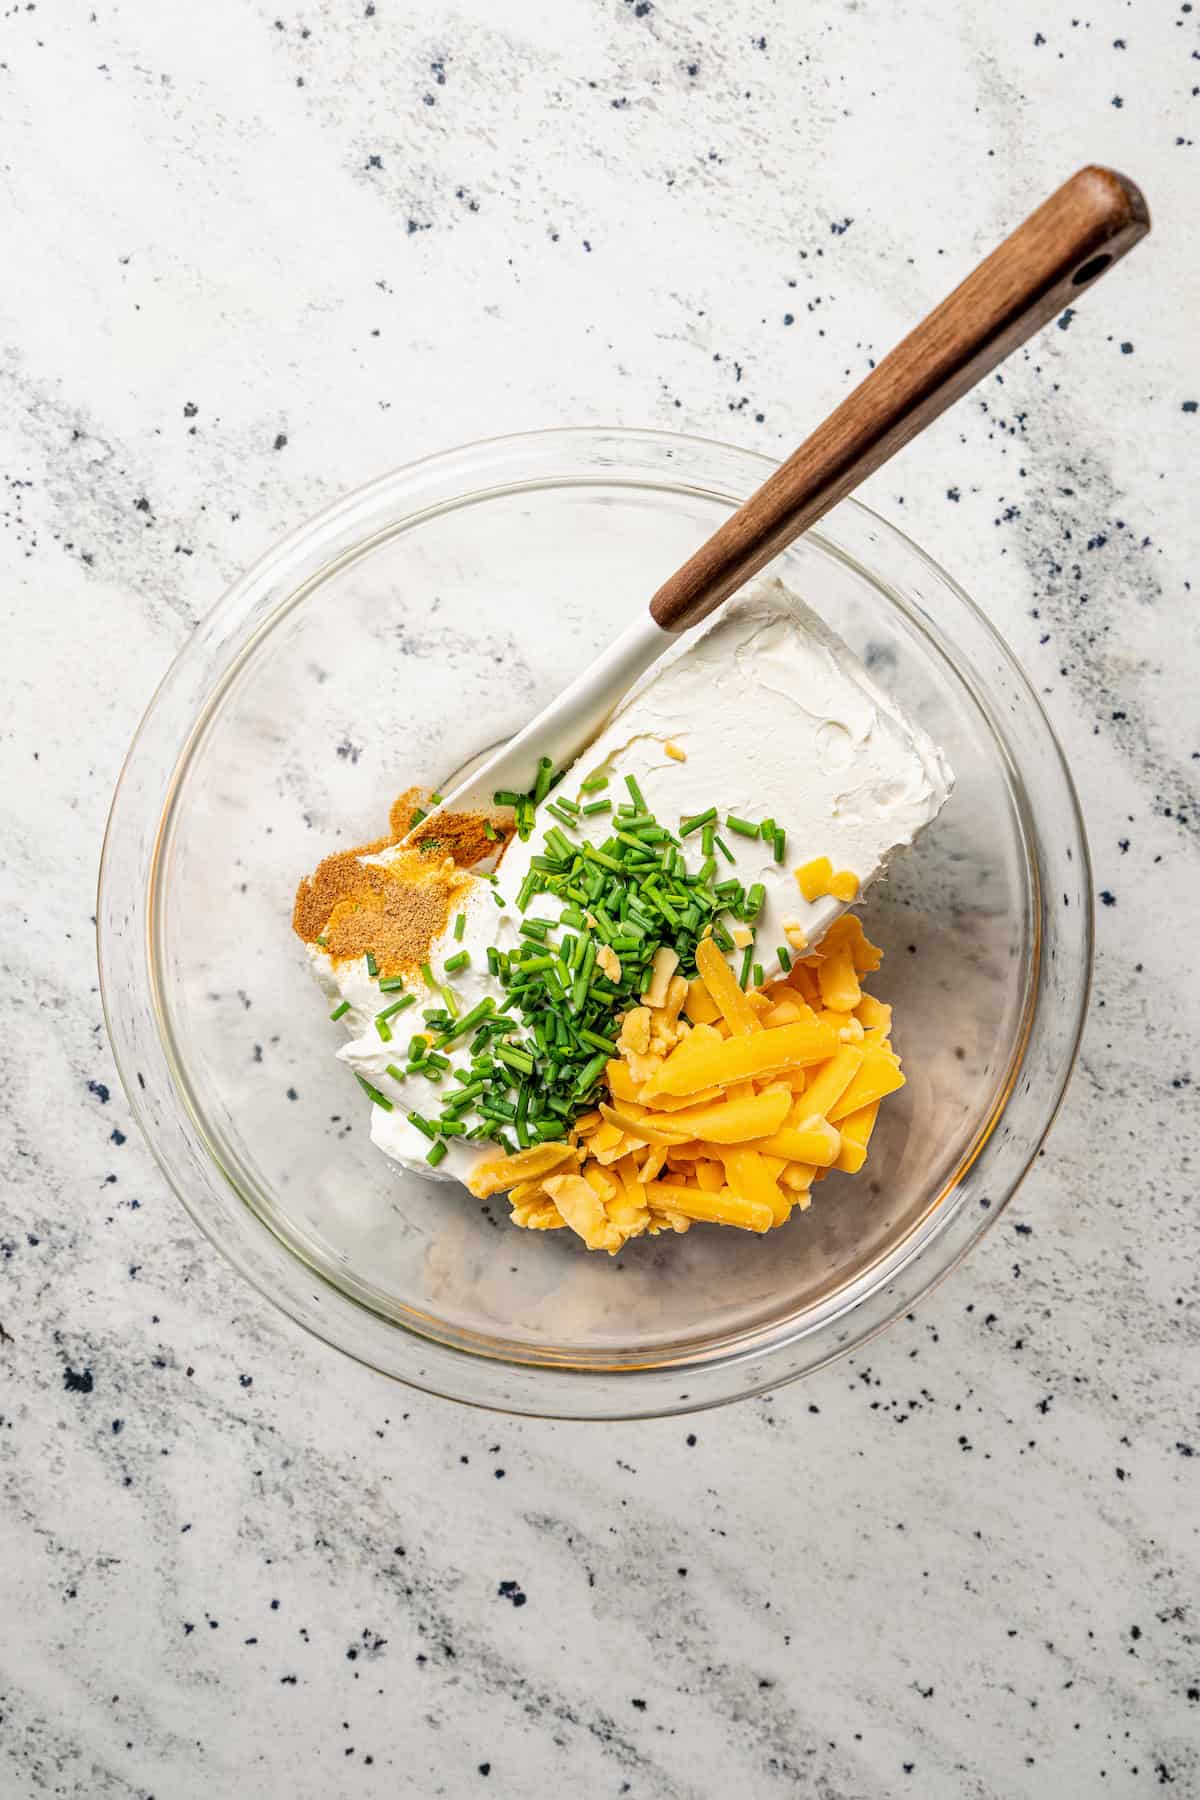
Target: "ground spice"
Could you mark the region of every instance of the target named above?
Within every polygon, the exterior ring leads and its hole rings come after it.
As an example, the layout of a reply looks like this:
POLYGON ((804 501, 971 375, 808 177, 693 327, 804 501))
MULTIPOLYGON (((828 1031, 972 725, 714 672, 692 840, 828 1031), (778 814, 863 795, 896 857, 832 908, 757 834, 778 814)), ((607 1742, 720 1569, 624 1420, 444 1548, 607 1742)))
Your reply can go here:
POLYGON ((430 804, 419 788, 408 788, 394 802, 389 821, 391 835, 325 858, 312 875, 299 882, 294 905, 293 928, 306 943, 320 937, 334 962, 373 955, 381 976, 414 973, 428 956, 433 941, 446 929, 452 907, 464 897, 473 879, 473 866, 502 850, 513 825, 499 816, 492 823, 495 837, 488 837, 481 814, 440 814, 423 837, 418 830, 413 842, 385 866, 361 861, 393 846, 409 833, 413 813, 430 804))

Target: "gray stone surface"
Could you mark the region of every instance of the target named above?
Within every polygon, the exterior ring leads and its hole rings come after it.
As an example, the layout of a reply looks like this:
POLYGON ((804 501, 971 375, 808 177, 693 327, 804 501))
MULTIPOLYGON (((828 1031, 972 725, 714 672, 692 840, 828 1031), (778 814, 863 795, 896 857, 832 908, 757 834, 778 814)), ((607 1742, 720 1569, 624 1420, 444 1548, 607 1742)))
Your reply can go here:
POLYGON ((40 4, 0 17, 5 275, 0 285, 6 697, 0 731, 4 1002, 0 1102, 0 1792, 25 1797, 605 1796, 1084 1796, 1198 1792, 1195 1108, 1197 656, 1193 576, 1199 387, 1195 205, 1200 40, 1191 6, 893 5, 642 0, 326 0, 277 13, 264 2, 40 4), (383 467, 490 433, 591 420, 676 427, 782 453, 980 252, 1078 163, 1107 159, 1143 180, 1157 218, 1151 244, 873 482, 865 496, 965 579, 1021 655, 1071 756, 1089 822, 1100 901, 1095 999, 1077 1080, 1034 1176, 971 1261, 868 1352, 780 1395, 686 1422, 577 1427, 486 1418, 392 1387, 302 1336, 243 1285, 189 1225, 132 1128, 101 1030, 91 923, 99 836, 124 749, 158 677, 221 587, 279 534, 383 467))

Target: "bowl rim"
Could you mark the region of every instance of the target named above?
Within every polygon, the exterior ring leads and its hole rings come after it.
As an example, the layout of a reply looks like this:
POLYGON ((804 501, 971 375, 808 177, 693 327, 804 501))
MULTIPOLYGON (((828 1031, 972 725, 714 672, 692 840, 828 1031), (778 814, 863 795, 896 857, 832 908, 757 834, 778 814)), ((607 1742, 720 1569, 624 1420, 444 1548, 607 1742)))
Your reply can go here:
MULTIPOLYGON (((889 1272, 865 1293, 850 1293, 813 1324, 791 1328, 782 1341, 761 1345, 753 1340, 779 1330, 778 1324, 752 1327, 731 1346, 722 1345, 683 1365, 668 1355, 647 1365, 595 1361, 576 1365, 542 1361, 535 1356, 497 1356, 470 1344, 422 1332, 414 1324, 383 1314, 367 1300, 331 1278, 283 1237, 245 1196, 215 1151, 184 1086, 181 1090, 172 1053, 167 1058, 175 1096, 204 1145, 210 1164, 242 1203, 246 1214, 283 1252, 349 1306, 368 1315, 376 1325, 427 1350, 462 1361, 471 1367, 530 1368, 573 1384, 619 1381, 628 1391, 627 1404, 566 1406, 518 1403, 458 1391, 443 1378, 425 1379, 424 1371, 398 1370, 343 1341, 328 1317, 319 1324, 270 1284, 240 1247, 218 1234, 202 1199, 195 1203, 159 1140, 138 1089, 146 1085, 139 1071, 135 1082, 118 1023, 117 995, 106 970, 106 901, 123 794, 154 719, 184 665, 200 655, 205 641, 222 617, 267 588, 274 577, 326 541, 331 529, 433 470, 447 475, 481 457, 515 456, 550 445, 574 445, 584 452, 606 442, 666 450, 668 458, 676 448, 725 455, 768 472, 779 464, 769 455, 718 439, 646 428, 595 425, 553 427, 531 432, 500 434, 429 454, 384 472, 341 496, 273 544, 227 587, 171 662, 151 696, 122 763, 106 825, 100 863, 97 904, 97 945, 102 1007, 116 1065, 136 1121, 168 1183, 200 1230, 262 1295, 311 1334, 367 1366, 417 1388, 491 1410, 566 1418, 629 1418, 690 1411, 769 1391, 816 1369, 869 1341, 944 1279, 999 1216, 1026 1177, 1060 1109, 1073 1072, 1088 1011, 1093 963, 1094 919, 1090 857, 1078 793, 1065 756, 1039 698, 1003 638, 960 584, 902 529, 854 498, 841 501, 834 516, 854 518, 901 544, 972 615, 1040 720, 1075 828, 1082 892, 1082 971, 1065 1045, 1039 1128, 1026 1139, 1016 1173, 1006 1177, 1006 1192, 985 1204, 988 1214, 909 1292, 913 1266, 956 1215, 941 1204, 983 1153, 1008 1103, 1044 1002, 1040 973, 1031 981, 1018 1038, 1002 1087, 959 1162, 887 1259, 889 1272), (809 1336, 834 1336, 820 1355, 783 1374, 766 1369, 747 1384, 719 1394, 680 1395, 668 1406, 634 1403, 634 1389, 646 1378, 685 1373, 691 1383, 702 1380, 711 1361, 724 1370, 766 1362, 783 1348, 809 1336), (838 1324, 888 1295, 893 1299, 853 1336, 837 1335, 838 1324)), ((152 894, 164 836, 169 832, 179 777, 232 670, 315 578, 311 574, 297 581, 223 666, 180 740, 155 831, 147 891, 137 897, 144 903, 152 894)), ((457 490, 453 499, 460 504, 484 499, 488 494, 566 485, 576 478, 566 472, 552 479, 524 478, 516 469, 508 479, 457 490)), ((1040 968, 1040 940, 1045 913, 1036 858, 1031 860, 1036 945, 1035 970, 1040 968)), ((440 504, 400 510, 380 535, 393 536, 399 527, 418 524, 424 512, 445 510, 440 504)), ((950 656, 947 660, 993 724, 994 709, 950 656)), ((153 911, 151 904, 143 947, 154 982, 153 911)), ((824 538, 819 526, 812 534, 830 551, 853 563, 855 559, 824 538)), ((888 578, 857 564, 875 587, 889 590, 888 578)), ((1021 819, 1030 847, 1040 842, 1034 819, 1021 819)), ((655 485, 687 488, 682 476, 672 485, 666 468, 655 485)), ((355 539, 355 554, 365 553, 371 538, 355 539)), ((1028 804, 1023 783, 1017 780, 1016 796, 1028 804)), ((1009 744, 997 730, 996 739, 1007 757, 1009 744)), ((614 466, 611 480, 621 483, 622 471, 614 466)), ((908 605, 892 594, 907 613, 908 605)))

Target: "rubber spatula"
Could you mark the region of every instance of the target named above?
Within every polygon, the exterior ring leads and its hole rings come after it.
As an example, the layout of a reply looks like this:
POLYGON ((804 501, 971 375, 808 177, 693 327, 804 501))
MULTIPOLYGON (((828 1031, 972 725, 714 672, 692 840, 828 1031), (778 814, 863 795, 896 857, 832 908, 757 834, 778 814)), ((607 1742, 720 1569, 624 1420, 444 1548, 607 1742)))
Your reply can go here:
POLYGON ((1062 185, 909 334, 653 596, 647 610, 546 708, 454 790, 415 829, 421 840, 435 834, 439 812, 502 813, 494 794, 533 791, 541 758, 546 773, 564 768, 585 750, 635 681, 688 629, 698 624, 752 576, 1096 281, 1150 230, 1149 210, 1137 185, 1113 170, 1088 165, 1062 185))

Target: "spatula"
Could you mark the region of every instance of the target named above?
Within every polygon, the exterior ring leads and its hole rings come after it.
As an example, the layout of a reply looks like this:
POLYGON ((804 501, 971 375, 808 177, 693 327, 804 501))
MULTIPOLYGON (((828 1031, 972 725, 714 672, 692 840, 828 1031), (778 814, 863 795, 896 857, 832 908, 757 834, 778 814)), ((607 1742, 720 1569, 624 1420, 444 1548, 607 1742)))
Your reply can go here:
POLYGON ((1062 185, 901 342, 727 521, 656 591, 646 611, 545 709, 447 796, 415 829, 422 839, 435 834, 440 812, 495 812, 495 793, 532 791, 539 766, 558 771, 583 752, 632 685, 686 630, 702 621, 722 602, 1091 285, 1140 241, 1150 228, 1149 210, 1137 185, 1113 170, 1087 165, 1062 185))

